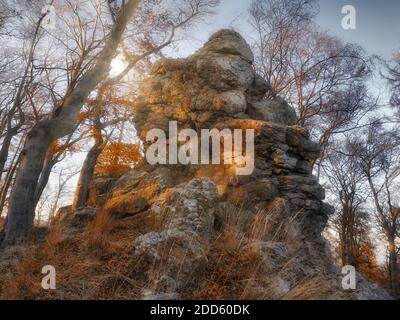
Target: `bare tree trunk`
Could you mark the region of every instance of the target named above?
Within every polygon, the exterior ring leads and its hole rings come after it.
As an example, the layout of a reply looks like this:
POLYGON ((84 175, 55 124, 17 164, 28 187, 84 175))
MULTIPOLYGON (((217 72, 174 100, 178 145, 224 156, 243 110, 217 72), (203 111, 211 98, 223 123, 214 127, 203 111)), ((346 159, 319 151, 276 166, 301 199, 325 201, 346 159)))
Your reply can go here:
MULTIPOLYGON (((11 142, 14 136, 17 135, 25 120, 24 121, 25 118, 22 112, 20 112, 21 116, 21 117, 18 124, 14 127, 13 128, 11 123, 13 115, 14 114, 10 114, 8 119, 7 122, 7 129, 6 134, 4 137, 0 151, 0 181, 8 158, 11 142)), ((20 105, 13 107, 20 110, 20 105)), ((14 102, 17 103, 21 103, 19 102, 14 102)))
POLYGON ((82 168, 76 190, 73 203, 73 209, 75 210, 79 208, 85 207, 88 199, 90 183, 91 183, 97 161, 102 149, 102 141, 96 141, 95 145, 91 148, 87 155, 82 168))
POLYGON ((388 242, 389 260, 389 270, 390 276, 391 290, 392 288, 394 294, 397 296, 399 295, 398 276, 397 254, 396 250, 395 241, 391 236, 388 242))
POLYGON ((35 194, 37 187, 39 177, 43 167, 47 152, 52 142, 69 134, 74 130, 81 108, 89 95, 96 87, 101 82, 107 78, 109 71, 111 62, 115 55, 125 29, 128 22, 139 5, 139 0, 129 0, 122 8, 111 32, 108 36, 104 48, 99 55, 94 67, 90 70, 79 81, 73 90, 65 97, 59 114, 50 120, 42 120, 28 133, 27 140, 23 151, 21 164, 17 174, 16 180, 11 192, 8 213, 8 219, 6 227, 6 233, 2 245, 7 246, 26 242, 29 238, 34 218, 35 194))
POLYGON ((48 182, 53 168, 57 161, 53 159, 53 154, 52 152, 48 152, 46 156, 45 162, 39 178, 35 193, 34 200, 34 206, 33 210, 35 210, 38 203, 48 182))
POLYGON ((14 137, 14 133, 12 130, 10 133, 8 130, 3 140, 2 145, 0 151, 0 179, 1 181, 2 174, 4 171, 5 165, 7 161, 8 157, 9 150, 12 139, 14 137))
POLYGON ((77 210, 78 208, 82 208, 86 206, 89 195, 89 189, 94 173, 98 158, 101 153, 104 141, 102 135, 102 126, 100 118, 101 108, 101 102, 103 99, 103 94, 106 87, 100 87, 97 94, 97 99, 99 102, 95 105, 94 109, 93 130, 95 143, 89 151, 87 155, 83 164, 77 185, 75 192, 72 206, 73 210, 77 210))
MULTIPOLYGON (((14 155, 14 158, 12 159, 10 167, 5 178, 4 184, 1 186, 0 193, 0 214, 3 213, 4 207, 5 204, 8 191, 12 183, 14 176, 16 170, 21 160, 20 148, 23 144, 23 140, 21 140, 14 155)), ((4 228, 6 224, 5 222, 4 226, 4 228)))
POLYGON ((37 186, 37 182, 40 175, 47 150, 51 142, 49 135, 46 135, 46 131, 39 127, 32 129, 28 135, 26 143, 22 152, 22 158, 15 182, 11 192, 9 203, 7 224, 5 230, 4 244, 15 244, 24 242, 29 238, 31 229, 33 225, 35 201, 34 196, 37 186))

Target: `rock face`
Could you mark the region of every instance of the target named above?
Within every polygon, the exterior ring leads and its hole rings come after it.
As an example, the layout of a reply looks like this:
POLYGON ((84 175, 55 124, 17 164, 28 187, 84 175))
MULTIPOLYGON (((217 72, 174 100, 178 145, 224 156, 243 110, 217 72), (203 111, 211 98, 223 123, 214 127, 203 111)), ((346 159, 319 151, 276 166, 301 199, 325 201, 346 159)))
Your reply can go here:
MULTIPOLYGON (((257 253, 265 275, 248 281, 246 288, 247 296, 255 299, 310 298, 357 298, 357 292, 345 292, 340 288, 341 277, 330 261, 328 249, 321 235, 332 209, 324 203, 324 191, 312 175, 310 163, 319 156, 319 146, 311 141, 307 131, 296 124, 296 114, 284 100, 278 97, 265 99, 266 94, 272 96, 269 84, 255 73, 252 64, 254 59, 250 47, 238 33, 230 30, 221 30, 212 36, 206 44, 193 55, 185 59, 163 59, 154 64, 150 76, 142 85, 134 123, 140 137, 144 141, 148 131, 157 128, 168 132, 169 121, 177 121, 179 130, 188 128, 196 130, 217 128, 255 129, 255 169, 249 176, 236 176, 229 165, 190 166, 176 165, 153 166, 143 163, 114 182, 109 187, 103 180, 98 187, 102 190, 107 185, 108 195, 103 207, 115 216, 124 218, 150 211, 161 221, 156 229, 135 239, 131 277, 145 279, 147 286, 143 291, 143 299, 181 298, 204 285, 202 278, 208 267, 208 249, 219 230, 228 224, 226 217, 236 215, 245 221, 238 226, 243 229, 244 239, 236 250, 242 254, 257 253), (308 284, 310 290, 302 293, 298 286, 299 282, 308 284), (154 265, 159 266, 155 272, 154 265)), ((93 186, 91 194, 102 193, 93 186)))
POLYGON ((235 177, 229 172, 229 168, 213 167, 206 174, 203 167, 178 168, 170 167, 173 174, 187 180, 192 176, 210 176, 219 189, 225 189, 225 196, 236 194, 246 201, 246 207, 262 210, 276 197, 282 197, 287 201, 293 214, 301 211, 304 220, 310 224, 314 233, 319 234, 325 225, 330 209, 323 204, 324 191, 311 174, 310 162, 319 156, 319 146, 311 141, 307 131, 296 124, 296 114, 285 101, 278 97, 272 100, 263 98, 267 93, 271 93, 269 84, 255 73, 252 64, 254 58, 249 46, 239 34, 230 30, 222 30, 213 35, 207 43, 191 57, 177 60, 167 59, 157 62, 154 66, 150 77, 143 85, 135 119, 135 125, 143 141, 147 132, 152 129, 159 128, 167 132, 169 121, 177 121, 179 129, 190 128, 195 130, 216 128, 221 129, 254 129, 256 133, 255 147, 256 151, 255 169, 252 175, 245 177, 235 177))

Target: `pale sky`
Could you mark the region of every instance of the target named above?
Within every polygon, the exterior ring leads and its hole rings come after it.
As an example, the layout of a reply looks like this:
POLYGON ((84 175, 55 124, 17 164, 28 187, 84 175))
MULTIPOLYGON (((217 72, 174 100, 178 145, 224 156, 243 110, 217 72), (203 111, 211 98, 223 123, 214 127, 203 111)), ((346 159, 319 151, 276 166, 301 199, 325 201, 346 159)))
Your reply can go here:
POLYGON ((317 20, 321 27, 330 31, 335 35, 347 42, 355 42, 361 45, 371 54, 378 54, 385 58, 390 59, 394 51, 400 49, 400 0, 320 0, 320 13, 317 20), (341 20, 343 16, 340 9, 345 5, 352 5, 356 8, 357 26, 355 31, 345 30, 341 27, 341 20))
MULTIPOLYGON (((400 49, 400 0, 319 0, 320 13, 317 18, 317 22, 321 27, 322 30, 326 30, 347 42, 354 42, 360 44, 367 50, 369 54, 377 54, 387 59, 391 58, 394 51, 400 49), (356 10, 357 25, 355 30, 344 30, 341 23, 343 16, 342 7, 346 5, 353 5, 356 10)), ((233 28, 241 32, 244 37, 249 39, 252 35, 248 25, 248 10, 251 0, 222 0, 221 4, 217 9, 216 15, 207 18, 208 25, 203 24, 190 34, 190 40, 185 41, 185 46, 180 46, 180 55, 185 55, 192 52, 203 44, 212 33, 222 28, 233 28)))

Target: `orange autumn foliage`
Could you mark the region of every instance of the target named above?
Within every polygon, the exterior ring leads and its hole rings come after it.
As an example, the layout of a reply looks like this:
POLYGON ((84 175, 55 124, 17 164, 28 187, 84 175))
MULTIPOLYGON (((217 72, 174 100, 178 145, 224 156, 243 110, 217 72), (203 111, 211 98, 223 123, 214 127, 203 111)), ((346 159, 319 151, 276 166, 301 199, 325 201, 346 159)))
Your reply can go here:
POLYGON ((374 251, 372 245, 365 243, 360 246, 358 257, 357 255, 356 260, 357 265, 359 273, 361 273, 369 280, 383 285, 387 284, 386 274, 382 267, 380 267, 376 259, 374 251))
POLYGON ((122 173, 134 167, 139 161, 142 157, 139 146, 135 144, 119 143, 112 143, 105 146, 100 155, 98 159, 95 171, 96 174, 100 175, 112 173, 122 173))
POLYGON ((78 117, 78 123, 80 123, 80 124, 87 120, 90 116, 90 112, 81 112, 78 117))
POLYGON ((61 140, 56 140, 50 145, 49 150, 49 152, 53 155, 57 154, 55 153, 63 154, 66 152, 74 152, 79 150, 79 148, 77 145, 73 144, 63 144, 59 141, 61 140))

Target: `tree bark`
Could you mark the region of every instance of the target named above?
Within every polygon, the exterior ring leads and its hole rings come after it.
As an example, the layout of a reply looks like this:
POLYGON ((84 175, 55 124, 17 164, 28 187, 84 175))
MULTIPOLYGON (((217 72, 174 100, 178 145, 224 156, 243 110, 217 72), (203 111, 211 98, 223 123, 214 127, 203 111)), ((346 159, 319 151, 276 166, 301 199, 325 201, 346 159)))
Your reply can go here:
MULTIPOLYGON (((8 159, 9 151, 12 140, 15 135, 17 135, 24 122, 25 117, 24 116, 21 111, 21 117, 19 123, 14 127, 12 127, 11 120, 13 116, 11 113, 7 121, 7 131, 5 136, 4 137, 0 151, 0 182, 1 180, 2 174, 4 171, 5 166, 8 159)), ((19 109, 20 111, 20 106, 15 105, 14 109, 19 109)))
POLYGON ((88 199, 90 183, 91 183, 97 161, 98 158, 101 152, 102 143, 95 143, 88 153, 83 165, 78 182, 73 203, 73 209, 75 210, 79 208, 85 207, 88 199))
POLYGON ((24 243, 29 239, 31 230, 33 225, 34 216, 35 194, 37 187, 39 177, 43 167, 47 152, 52 142, 69 134, 74 130, 81 109, 85 101, 89 95, 96 87, 101 82, 107 78, 109 71, 111 62, 115 55, 125 29, 128 23, 139 4, 139 0, 129 0, 122 8, 111 32, 107 38, 104 48, 100 53, 94 67, 90 70, 81 78, 72 91, 67 94, 61 106, 61 110, 59 114, 50 120, 42 120, 29 132, 27 138, 23 151, 21 164, 17 174, 16 180, 11 192, 8 213, 8 217, 4 240, 2 245, 7 246, 24 243))
POLYGON ((394 294, 397 296, 399 295, 398 274, 397 255, 395 242, 394 238, 391 237, 388 242, 389 260, 389 264, 390 278, 391 288, 394 294))
POLYGON ((53 168, 57 161, 53 159, 53 153, 51 152, 46 155, 46 157, 43 168, 40 175, 35 192, 34 201, 34 206, 33 210, 35 210, 38 203, 48 182, 53 168))
MULTIPOLYGON (((3 185, 1 186, 0 193, 0 213, 3 213, 4 206, 6 201, 8 191, 12 183, 16 169, 17 169, 21 160, 21 154, 19 151, 21 146, 23 142, 21 140, 14 155, 14 157, 11 162, 11 164, 4 181, 3 185)), ((4 231, 6 223, 4 225, 3 231, 4 231)))
POLYGON ((42 170, 43 164, 47 150, 51 142, 49 135, 46 135, 46 130, 42 127, 37 126, 29 132, 24 148, 21 154, 22 156, 21 162, 14 185, 12 189, 9 202, 9 206, 7 218, 7 224, 5 230, 5 236, 3 241, 4 245, 18 244, 26 241, 29 237, 33 225, 34 215, 34 196, 36 189, 39 176, 42 170))
POLYGON ((2 145, 0 151, 0 182, 1 180, 2 174, 3 174, 6 162, 7 162, 9 150, 12 139, 14 136, 14 132, 7 132, 3 140, 2 145))
POLYGON ((98 103, 94 106, 93 132, 93 136, 95 143, 89 151, 87 155, 83 164, 77 185, 75 192, 72 206, 73 210, 77 210, 78 208, 82 208, 86 206, 89 195, 89 189, 94 173, 98 158, 101 153, 104 140, 102 136, 102 126, 100 116, 102 106, 103 94, 106 87, 104 86, 99 88, 97 95, 98 103))

